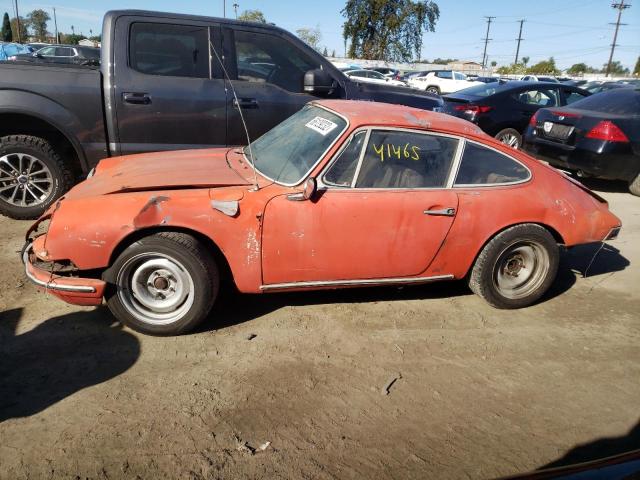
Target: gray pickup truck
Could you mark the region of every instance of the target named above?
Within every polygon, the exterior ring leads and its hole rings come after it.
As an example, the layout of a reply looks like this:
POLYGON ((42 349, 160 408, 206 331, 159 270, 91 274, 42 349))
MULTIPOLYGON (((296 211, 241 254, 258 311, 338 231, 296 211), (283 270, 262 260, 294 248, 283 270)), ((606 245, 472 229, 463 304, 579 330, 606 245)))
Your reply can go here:
POLYGON ((10 62, 0 63, 0 213, 15 218, 36 218, 104 157, 153 151, 244 145, 248 142, 238 112, 243 111, 250 139, 254 140, 315 98, 370 100, 436 110, 442 107, 441 97, 406 88, 359 82, 344 75, 320 54, 290 33, 273 25, 195 16, 131 10, 108 12, 103 20, 101 67, 10 62), (236 102, 229 82, 237 94, 236 102))

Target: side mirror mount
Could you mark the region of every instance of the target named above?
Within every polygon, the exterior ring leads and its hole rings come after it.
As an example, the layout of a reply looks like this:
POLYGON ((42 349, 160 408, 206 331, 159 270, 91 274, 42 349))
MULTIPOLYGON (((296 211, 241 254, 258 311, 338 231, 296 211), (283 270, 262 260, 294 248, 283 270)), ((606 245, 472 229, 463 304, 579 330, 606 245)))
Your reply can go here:
POLYGON ((327 95, 331 93, 335 87, 335 83, 331 76, 325 71, 321 69, 314 69, 306 72, 304 76, 304 84, 303 86, 304 92, 316 95, 327 95))
POLYGON ((303 192, 303 197, 305 200, 309 200, 313 198, 315 195, 317 191, 317 182, 315 178, 313 177, 309 177, 305 183, 304 189, 303 192))

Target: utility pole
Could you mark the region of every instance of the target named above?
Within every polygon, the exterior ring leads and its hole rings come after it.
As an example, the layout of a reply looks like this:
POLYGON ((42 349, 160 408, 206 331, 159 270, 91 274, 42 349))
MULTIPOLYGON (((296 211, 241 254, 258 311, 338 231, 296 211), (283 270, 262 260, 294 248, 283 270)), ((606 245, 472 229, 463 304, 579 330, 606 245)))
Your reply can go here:
POLYGON ((223 18, 226 18, 226 0, 223 0, 223 18))
POLYGON ((58 32, 57 22, 56 11, 55 7, 53 7, 54 20, 55 30, 55 35, 56 41, 55 41, 58 45, 60 42, 58 32))
POLYGON ((519 35, 517 39, 517 48, 515 58, 515 62, 513 63, 517 64, 519 56, 520 44, 522 40, 522 32, 523 24, 525 20, 523 18, 521 21, 520 19, 520 24, 519 35))
POLYGON ((489 38, 489 36, 490 26, 493 19, 497 17, 494 16, 484 16, 487 20, 487 27, 486 36, 484 39, 485 42, 484 47, 483 57, 482 64, 483 70, 486 66, 486 54, 488 41, 493 40, 489 38))
MULTIPOLYGON (((22 43, 20 33, 21 28, 20 27, 20 19, 18 7, 18 0, 15 0, 16 21, 17 30, 18 42, 18 43, 22 43)), ((26 38, 25 41, 27 40, 26 38)))
POLYGON ((239 6, 239 4, 238 3, 234 3, 233 6, 235 13, 235 17, 237 20, 238 16, 237 10, 239 6))
POLYGON ((611 45, 611 49, 610 56, 608 62, 605 76, 608 77, 610 72, 612 62, 617 39, 618 31, 620 25, 627 25, 620 22, 622 13, 623 10, 631 7, 632 6, 624 3, 625 0, 622 0, 618 3, 612 3, 611 7, 618 10, 618 15, 617 20, 615 24, 615 29, 613 41, 611 45))

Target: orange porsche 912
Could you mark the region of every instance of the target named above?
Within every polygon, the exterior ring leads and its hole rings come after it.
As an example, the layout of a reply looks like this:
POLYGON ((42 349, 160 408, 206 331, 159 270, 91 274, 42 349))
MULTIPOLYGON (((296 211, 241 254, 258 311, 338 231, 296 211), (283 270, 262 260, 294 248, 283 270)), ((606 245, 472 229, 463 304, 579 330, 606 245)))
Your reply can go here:
POLYGON ((187 332, 207 317, 217 296, 224 271, 240 292, 253 293, 379 285, 413 284, 466 278, 472 291, 497 308, 521 308, 537 302, 554 281, 558 267, 560 248, 615 238, 622 224, 602 198, 548 166, 489 137, 471 123, 447 115, 381 103, 326 100, 311 103, 248 146, 133 155, 102 160, 89 177, 66 194, 29 229, 23 255, 28 279, 65 301, 80 305, 99 305, 104 299, 114 316, 133 329, 150 334, 167 335, 187 332))

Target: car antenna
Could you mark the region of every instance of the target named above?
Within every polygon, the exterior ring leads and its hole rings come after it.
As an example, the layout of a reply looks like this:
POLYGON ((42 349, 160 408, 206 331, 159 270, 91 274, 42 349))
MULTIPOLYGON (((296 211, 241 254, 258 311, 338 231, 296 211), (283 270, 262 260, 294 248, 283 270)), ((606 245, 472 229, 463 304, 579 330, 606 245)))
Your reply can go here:
POLYGON ((253 170, 254 182, 254 186, 253 191, 258 191, 259 187, 255 165, 254 157, 252 151, 251 142, 247 127, 237 95, 226 69, 211 40, 209 40, 209 44, 217 59, 223 71, 225 77, 232 91, 234 99, 234 103, 238 110, 245 133, 247 138, 249 154, 249 160, 253 170))

